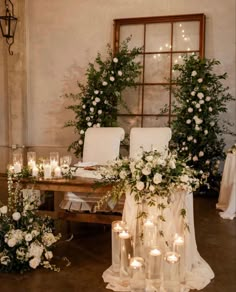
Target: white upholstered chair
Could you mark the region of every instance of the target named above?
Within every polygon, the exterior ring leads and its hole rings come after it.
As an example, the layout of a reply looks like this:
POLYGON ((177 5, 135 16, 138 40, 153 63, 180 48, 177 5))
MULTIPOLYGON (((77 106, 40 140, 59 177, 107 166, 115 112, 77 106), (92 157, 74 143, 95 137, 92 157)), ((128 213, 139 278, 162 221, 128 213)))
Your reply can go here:
MULTIPOLYGON (((119 157, 120 147, 120 142, 124 139, 125 133, 123 128, 117 127, 103 127, 99 128, 88 128, 85 134, 83 156, 83 163, 95 163, 99 165, 105 165, 110 161, 114 160, 119 157)), ((63 201, 60 204, 60 208, 71 211, 92 211, 93 207, 99 198, 93 194, 87 195, 87 194, 67 192, 65 193, 63 201)), ((82 171, 84 170, 78 172, 78 176, 84 176, 89 177, 90 174, 93 179, 94 177, 93 172, 89 171, 82 171)))
POLYGON ((167 150, 169 142, 171 138, 171 129, 168 127, 154 127, 152 128, 132 128, 130 132, 130 158, 136 158, 141 152, 146 151, 156 150, 163 153, 167 150))

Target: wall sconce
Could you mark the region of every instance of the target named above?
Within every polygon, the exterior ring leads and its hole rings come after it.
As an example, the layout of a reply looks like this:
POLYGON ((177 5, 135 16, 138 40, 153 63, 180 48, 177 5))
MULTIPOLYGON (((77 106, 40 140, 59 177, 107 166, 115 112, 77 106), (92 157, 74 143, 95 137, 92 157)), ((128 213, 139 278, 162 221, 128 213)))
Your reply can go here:
POLYGON ((5 0, 5 14, 4 16, 0 16, 0 26, 2 34, 2 36, 6 38, 6 41, 9 47, 8 50, 10 55, 13 55, 13 51, 11 51, 11 47, 14 42, 14 37, 17 23, 17 19, 14 15, 14 7, 12 2, 10 1, 12 0, 5 0), (10 7, 9 5, 10 3, 10 7))

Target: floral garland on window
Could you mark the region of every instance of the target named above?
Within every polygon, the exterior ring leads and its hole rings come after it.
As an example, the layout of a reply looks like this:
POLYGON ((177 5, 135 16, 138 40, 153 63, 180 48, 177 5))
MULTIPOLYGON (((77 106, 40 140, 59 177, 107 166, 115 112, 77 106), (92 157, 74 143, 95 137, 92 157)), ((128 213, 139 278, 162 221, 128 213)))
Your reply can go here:
POLYGON ((68 121, 65 125, 67 127, 71 126, 75 128, 75 132, 79 135, 79 139, 75 141, 69 146, 69 150, 73 150, 75 155, 78 156, 82 154, 83 149, 84 137, 86 129, 92 127, 98 127, 117 126, 117 120, 118 106, 121 105, 126 106, 121 96, 121 92, 128 87, 135 86, 136 80, 140 73, 141 67, 140 63, 135 61, 135 58, 142 53, 140 48, 129 49, 128 44, 131 38, 127 38, 120 46, 119 50, 114 55, 111 48, 108 44, 108 56, 106 60, 103 60, 99 52, 96 58, 94 64, 90 63, 86 73, 87 77, 87 84, 85 85, 78 83, 80 91, 78 94, 67 94, 66 97, 70 97, 79 104, 71 105, 67 108, 74 111, 75 115, 75 120, 68 121))

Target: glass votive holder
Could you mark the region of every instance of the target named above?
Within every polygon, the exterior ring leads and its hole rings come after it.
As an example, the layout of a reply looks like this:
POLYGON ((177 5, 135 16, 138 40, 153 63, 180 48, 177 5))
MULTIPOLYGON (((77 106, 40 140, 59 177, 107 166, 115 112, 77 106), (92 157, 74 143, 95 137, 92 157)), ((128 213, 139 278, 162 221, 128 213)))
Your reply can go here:
POLYGON ((13 153, 13 161, 14 173, 20 173, 22 171, 23 163, 23 157, 21 152, 15 152, 17 153, 13 153))
POLYGON ((27 152, 27 161, 28 167, 32 170, 36 165, 36 152, 27 152))
POLYGON ((133 255, 133 248, 131 242, 131 235, 128 231, 124 230, 123 230, 119 233, 120 243, 120 277, 121 281, 125 281, 125 280, 129 279, 129 262, 131 258, 133 255))
POLYGON ((125 230, 126 225, 124 221, 113 221, 112 224, 112 271, 115 273, 119 273, 120 271, 120 241, 119 234, 124 230, 125 230))
POLYGON ((146 278, 147 286, 153 288, 151 289, 147 289, 148 291, 154 289, 155 291, 159 291, 161 285, 162 273, 162 259, 163 257, 162 252, 160 248, 156 246, 149 249, 146 260, 146 278))
POLYGON ((57 152, 50 152, 50 164, 53 171, 59 164, 59 153, 57 152))
POLYGON ((167 252, 164 257, 163 268, 163 279, 164 289, 166 289, 168 291, 175 292, 179 292, 180 290, 180 256, 178 253, 170 251, 171 252, 167 252))
POLYGON ((62 156, 60 159, 60 166, 63 167, 67 167, 71 165, 72 159, 71 155, 64 155, 66 156, 62 156))
POLYGON ((145 263, 143 258, 141 257, 132 257, 130 260, 130 291, 133 292, 145 292, 145 263))

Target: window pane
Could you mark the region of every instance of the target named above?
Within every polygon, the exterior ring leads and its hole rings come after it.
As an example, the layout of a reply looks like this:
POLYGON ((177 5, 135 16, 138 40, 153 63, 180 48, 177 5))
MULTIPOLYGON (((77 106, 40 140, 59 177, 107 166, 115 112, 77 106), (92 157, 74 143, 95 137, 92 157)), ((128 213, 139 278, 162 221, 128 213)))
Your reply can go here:
POLYGON ((125 102, 128 108, 128 110, 122 106, 121 107, 120 105, 118 110, 120 114, 125 114, 129 113, 129 111, 133 114, 139 114, 141 113, 142 87, 140 86, 135 87, 137 88, 129 88, 125 89, 122 93, 122 98, 125 102))
POLYGON ((169 92, 166 87, 159 85, 155 86, 145 86, 144 89, 144 114, 160 114, 161 112, 164 108, 169 102, 169 92))
POLYGON ((143 127, 164 127, 169 126, 168 123, 168 116, 164 117, 144 117, 143 127))
POLYGON ((120 28, 120 43, 126 39, 127 38, 131 36, 131 40, 128 45, 129 49, 131 49, 135 47, 143 47, 144 45, 144 25, 140 24, 141 25, 122 25, 120 28))
POLYGON ((173 50, 175 51, 186 50, 184 51, 193 50, 199 50, 199 43, 200 25, 198 21, 192 21, 190 22, 180 22, 174 23, 173 28, 173 50))
POLYGON ((170 54, 152 54, 148 55, 145 55, 145 83, 153 83, 168 82, 168 80, 170 72, 170 54))
POLYGON ((169 23, 156 23, 154 24, 147 24, 146 27, 146 46, 145 51, 148 52, 169 51, 170 51, 171 47, 171 24, 169 23))

